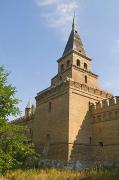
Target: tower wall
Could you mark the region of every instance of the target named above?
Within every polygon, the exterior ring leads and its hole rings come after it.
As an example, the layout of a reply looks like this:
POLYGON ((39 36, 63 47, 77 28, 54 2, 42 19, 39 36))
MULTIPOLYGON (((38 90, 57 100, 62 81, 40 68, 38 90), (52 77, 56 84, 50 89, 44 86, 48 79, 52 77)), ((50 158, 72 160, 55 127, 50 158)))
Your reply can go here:
POLYGON ((58 73, 62 73, 61 66, 63 63, 64 67, 64 71, 68 68, 67 65, 67 61, 70 60, 69 66, 70 64, 71 66, 73 61, 73 57, 72 53, 70 53, 65 56, 61 58, 57 61, 58 63, 58 73))
POLYGON ((51 84, 52 86, 56 86, 61 83, 61 82, 66 80, 68 78, 66 77, 71 78, 72 76, 72 68, 73 56, 71 52, 70 54, 58 60, 58 73, 53 79, 52 77, 51 84), (64 69, 63 67, 63 71, 61 68, 63 64, 64 69), (69 62, 68 67, 67 64, 68 60, 69 62))
POLYGON ((40 94, 36 97, 37 106, 36 107, 36 113, 33 126, 34 126, 33 140, 35 144, 37 149, 40 153, 41 154, 41 158, 47 159, 58 160, 67 160, 68 152, 68 131, 69 121, 68 123, 69 115, 69 92, 68 85, 67 83, 63 83, 58 86, 40 94), (51 103, 50 106, 50 110, 49 107, 49 103, 51 103))
POLYGON ((78 66, 73 66, 72 73, 72 78, 73 80, 82 84, 85 84, 91 86, 90 87, 96 88, 100 87, 98 85, 98 79, 97 78, 94 74, 77 67, 78 66), (87 82, 85 83, 85 76, 87 76, 87 82))
POLYGON ((74 51, 73 54, 73 61, 72 66, 73 64, 72 73, 72 78, 73 80, 82 84, 86 84, 91 87, 95 88, 99 88, 98 76, 96 74, 92 73, 91 60, 92 59, 87 58, 89 57, 84 56, 79 53, 74 51), (77 60, 81 61, 80 62, 80 66, 77 66, 77 60), (87 82, 85 82, 85 76, 87 76, 87 82), (84 67, 84 64, 88 65, 87 66, 87 68, 84 67))
POLYGON ((92 147, 90 144, 91 139, 90 139, 92 136, 92 121, 91 114, 89 110, 89 104, 92 103, 97 102, 100 100, 111 97, 111 94, 109 94, 99 89, 97 90, 86 85, 74 82, 75 81, 70 81, 70 85, 69 104, 69 159, 78 160, 92 160, 92 147))
POLYGON ((92 72, 92 68, 91 63, 92 60, 86 56, 85 56, 81 54, 76 51, 73 51, 73 63, 72 63, 75 67, 77 64, 77 60, 80 60, 80 68, 83 69, 84 69, 84 63, 88 64, 87 65, 87 70, 90 72, 92 72))
POLYGON ((33 136, 33 140, 37 148, 41 155, 44 159, 61 160, 67 160, 71 159, 76 160, 89 160, 93 157, 91 157, 92 148, 89 143, 89 138, 93 136, 92 133, 92 123, 91 114, 89 110, 89 103, 93 103, 111 97, 112 95, 105 92, 99 89, 96 89, 83 84, 78 83, 69 79, 67 80, 54 88, 50 88, 38 94, 36 98, 37 105, 36 108, 36 113, 35 118, 33 122, 34 130, 33 136), (51 103, 51 109, 49 113, 49 103, 51 103), (90 149, 90 154, 89 152, 90 149))

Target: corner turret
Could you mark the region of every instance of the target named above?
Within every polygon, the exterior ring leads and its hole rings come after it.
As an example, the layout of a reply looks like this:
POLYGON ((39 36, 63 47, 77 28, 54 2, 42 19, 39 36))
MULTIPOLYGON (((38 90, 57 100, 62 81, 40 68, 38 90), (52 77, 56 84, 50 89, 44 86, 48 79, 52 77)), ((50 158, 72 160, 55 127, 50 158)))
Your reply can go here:
POLYGON ((29 100, 25 109, 25 119, 29 119, 31 115, 32 111, 30 100, 29 100))

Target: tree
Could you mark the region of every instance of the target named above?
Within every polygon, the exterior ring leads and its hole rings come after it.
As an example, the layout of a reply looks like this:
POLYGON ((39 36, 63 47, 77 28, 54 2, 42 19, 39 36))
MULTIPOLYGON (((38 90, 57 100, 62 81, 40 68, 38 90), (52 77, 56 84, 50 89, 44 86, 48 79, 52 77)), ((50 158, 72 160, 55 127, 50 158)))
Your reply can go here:
POLYGON ((0 67, 0 173, 4 173, 7 170, 25 167, 27 162, 29 158, 30 159, 34 160, 38 158, 38 156, 35 152, 34 147, 32 143, 29 143, 29 139, 25 136, 26 132, 28 129, 22 126, 19 126, 8 122, 8 117, 12 115, 13 116, 15 116, 19 114, 20 112, 18 106, 17 108, 17 103, 18 105, 19 101, 16 97, 15 99, 16 88, 14 87, 10 84, 8 84, 7 80, 9 73, 5 71, 4 67, 0 67))
POLYGON ((11 115, 15 116, 19 114, 19 110, 16 106, 18 103, 19 102, 17 98, 15 98, 16 88, 12 86, 13 85, 7 83, 7 78, 9 74, 9 73, 5 71, 3 67, 0 67, 0 119, 5 120, 7 120, 8 116, 11 115))

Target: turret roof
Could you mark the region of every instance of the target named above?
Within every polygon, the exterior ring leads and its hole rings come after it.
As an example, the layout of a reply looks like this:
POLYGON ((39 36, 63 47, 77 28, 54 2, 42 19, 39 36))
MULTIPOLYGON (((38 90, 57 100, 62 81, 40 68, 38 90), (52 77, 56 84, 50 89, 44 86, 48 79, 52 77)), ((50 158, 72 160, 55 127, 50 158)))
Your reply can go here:
POLYGON ((79 34, 76 28, 75 20, 75 16, 74 16, 72 25, 72 29, 67 43, 65 49, 63 53, 63 57, 64 56, 70 52, 70 51, 75 50, 82 54, 82 55, 86 55, 84 47, 79 34))
POLYGON ((30 98, 27 104, 26 109, 30 109, 31 107, 31 105, 30 98))

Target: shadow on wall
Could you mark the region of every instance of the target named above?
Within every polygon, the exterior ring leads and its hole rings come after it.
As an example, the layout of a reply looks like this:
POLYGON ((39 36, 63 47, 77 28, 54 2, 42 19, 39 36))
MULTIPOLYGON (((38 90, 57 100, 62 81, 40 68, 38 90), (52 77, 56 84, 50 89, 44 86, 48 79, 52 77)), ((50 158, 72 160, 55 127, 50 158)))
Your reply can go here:
POLYGON ((91 114, 91 113, 92 112, 88 111, 80 128, 73 145, 72 148, 70 158, 72 160, 88 161, 92 161, 94 157, 93 156, 93 150, 94 144, 93 146, 92 130, 92 124, 93 120, 91 114))

